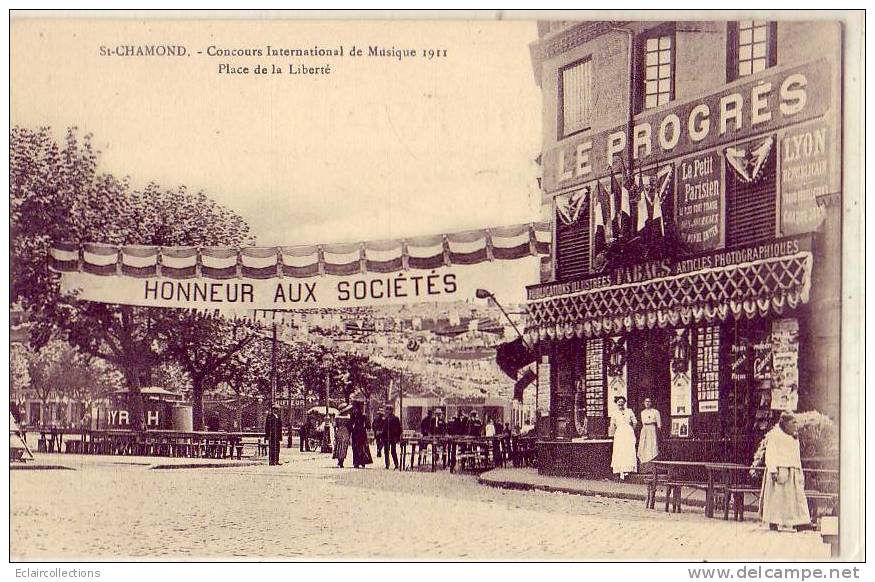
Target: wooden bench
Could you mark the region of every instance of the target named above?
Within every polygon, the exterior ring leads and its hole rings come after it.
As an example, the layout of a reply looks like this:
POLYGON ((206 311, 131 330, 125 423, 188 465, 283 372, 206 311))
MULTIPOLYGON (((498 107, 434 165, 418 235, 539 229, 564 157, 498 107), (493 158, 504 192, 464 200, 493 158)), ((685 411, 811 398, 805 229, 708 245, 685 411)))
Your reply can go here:
MULTIPOLYGON (((644 482, 647 487, 647 491, 645 501, 645 507, 649 509, 654 509, 659 488, 665 486, 668 474, 666 470, 659 470, 656 465, 651 465, 650 469, 644 474, 644 482)), ((666 495, 667 500, 669 493, 667 489, 666 495)))
MULTIPOLYGON (((669 512, 669 507, 671 504, 671 513, 680 513, 682 505, 682 491, 684 487, 705 492, 707 497, 709 491, 709 487, 708 483, 699 481, 675 480, 665 480, 666 491, 665 512, 669 512)), ((706 509, 708 506, 708 500, 706 500, 706 509)))
POLYGON ((745 501, 746 494, 752 494, 758 498, 761 493, 761 488, 748 485, 739 484, 737 485, 730 485, 725 488, 724 511, 724 520, 728 520, 729 516, 730 504, 733 509, 733 517, 735 521, 744 521, 745 501))
POLYGON ((710 514, 712 499, 712 488, 708 481, 701 478, 706 472, 705 463, 695 461, 653 460, 651 466, 656 470, 662 470, 666 472, 665 481, 661 480, 657 483, 666 488, 665 508, 666 512, 681 513, 683 488, 688 488, 705 492, 705 509, 706 515, 710 514))

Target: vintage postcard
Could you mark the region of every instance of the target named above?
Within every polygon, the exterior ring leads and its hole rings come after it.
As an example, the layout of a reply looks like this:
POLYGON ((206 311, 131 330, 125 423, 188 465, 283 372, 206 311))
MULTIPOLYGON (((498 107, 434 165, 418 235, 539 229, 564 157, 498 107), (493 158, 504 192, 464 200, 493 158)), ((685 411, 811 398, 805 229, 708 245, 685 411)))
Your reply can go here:
POLYGON ((364 13, 11 12, 10 22, 10 392, 10 558, 33 577, 48 576, 35 562, 236 561, 820 561, 863 558, 862 314, 862 12, 661 12, 406 13, 400 18, 364 13))

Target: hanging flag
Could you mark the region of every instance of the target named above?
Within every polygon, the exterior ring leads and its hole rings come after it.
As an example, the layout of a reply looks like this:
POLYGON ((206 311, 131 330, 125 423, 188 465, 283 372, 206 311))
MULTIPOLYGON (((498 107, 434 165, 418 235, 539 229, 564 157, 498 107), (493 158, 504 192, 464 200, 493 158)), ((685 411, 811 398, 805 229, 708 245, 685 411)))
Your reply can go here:
POLYGON ((607 243, 612 243, 617 236, 613 228, 613 221, 615 214, 615 206, 613 197, 606 186, 599 181, 603 223, 605 227, 605 237, 607 243))
POLYGON ((658 192, 653 196, 652 229, 653 235, 662 238, 665 234, 665 230, 662 211, 662 199, 658 192))
POLYGON ((623 217, 621 209, 622 204, 621 200, 622 196, 621 190, 621 186, 615 175, 612 173, 610 180, 611 223, 615 240, 623 240, 623 217))
POLYGON ((604 212, 604 206, 602 202, 601 189, 600 183, 597 187, 598 192, 594 199, 593 228, 594 235, 593 244, 593 255, 596 256, 605 250, 607 243, 607 236, 604 212))
POLYGON ((648 228, 651 221, 650 211, 651 207, 650 192, 649 184, 639 190, 639 197, 637 205, 637 214, 636 235, 645 238, 648 236, 648 228))
POLYGON ((750 183, 760 177, 761 171, 772 149, 773 137, 768 137, 761 143, 757 145, 751 144, 744 148, 736 147, 727 147, 725 151, 725 156, 729 164, 743 181, 750 183))
POLYGON ((631 196, 630 191, 634 185, 630 175, 626 174, 624 167, 624 173, 623 180, 620 186, 620 205, 621 227, 621 235, 624 240, 630 240, 633 236, 634 224, 630 198, 631 196))
POLYGON ((654 234, 661 238, 665 236, 665 224, 662 210, 663 204, 669 194, 669 188, 672 184, 673 172, 673 165, 667 165, 660 169, 656 177, 657 187, 652 198, 653 207, 652 218, 654 234))

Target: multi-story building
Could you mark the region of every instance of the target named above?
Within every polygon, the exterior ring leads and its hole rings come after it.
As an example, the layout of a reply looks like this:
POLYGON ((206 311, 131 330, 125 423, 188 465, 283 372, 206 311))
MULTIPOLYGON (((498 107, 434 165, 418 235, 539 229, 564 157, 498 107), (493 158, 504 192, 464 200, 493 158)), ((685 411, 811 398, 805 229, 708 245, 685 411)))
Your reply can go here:
POLYGON ((666 458, 750 461, 751 450, 782 409, 818 410, 838 421, 841 231, 842 26, 837 22, 683 21, 612 22, 541 22, 538 40, 530 46, 535 78, 543 93, 542 198, 555 217, 552 268, 540 285, 528 287, 527 337, 550 368, 550 438, 541 445, 541 471, 585 475, 610 473, 609 417, 616 397, 623 395, 637 414, 645 398, 652 399, 664 423, 661 451, 666 458))

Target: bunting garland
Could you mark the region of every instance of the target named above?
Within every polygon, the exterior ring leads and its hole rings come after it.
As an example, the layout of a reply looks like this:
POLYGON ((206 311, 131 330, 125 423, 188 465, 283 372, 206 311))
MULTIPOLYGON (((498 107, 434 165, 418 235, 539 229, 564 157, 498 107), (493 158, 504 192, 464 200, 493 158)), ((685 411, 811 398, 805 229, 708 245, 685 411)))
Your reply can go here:
MULTIPOLYGON (((326 244, 290 247, 167 247, 64 242, 55 242, 50 250, 49 265, 52 271, 63 273, 80 271, 94 275, 145 278, 159 277, 174 279, 198 278, 220 280, 240 278, 261 279, 286 278, 306 278, 324 275, 343 276, 368 273, 392 273, 409 269, 428 270, 454 265, 471 265, 494 260, 514 260, 529 256, 549 255, 552 234, 549 223, 530 223, 510 226, 404 239, 346 244, 326 244)), ((587 192, 582 191, 569 204, 569 218, 576 220, 587 201, 587 192)))

